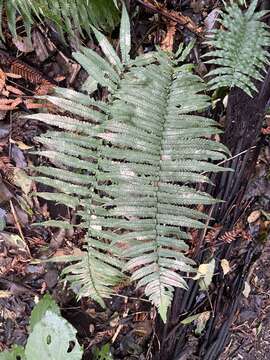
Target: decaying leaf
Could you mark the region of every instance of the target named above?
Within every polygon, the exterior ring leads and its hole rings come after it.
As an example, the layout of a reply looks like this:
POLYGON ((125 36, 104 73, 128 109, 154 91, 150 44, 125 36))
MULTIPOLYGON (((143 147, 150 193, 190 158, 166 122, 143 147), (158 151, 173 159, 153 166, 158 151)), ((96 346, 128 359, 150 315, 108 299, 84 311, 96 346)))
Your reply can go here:
POLYGON ((256 210, 254 211, 248 216, 247 221, 249 224, 252 223, 253 223, 258 220, 261 215, 261 211, 260 210, 256 210))
POLYGON ((31 38, 27 37, 17 36, 12 39, 12 40, 15 45, 19 51, 26 53, 32 52, 34 49, 31 40, 31 38))
POLYGON ((19 148, 19 149, 24 150, 28 150, 34 147, 32 146, 27 145, 21 141, 15 141, 12 139, 10 139, 10 143, 16 144, 19 148))
POLYGON ((197 319, 196 320, 196 325, 195 334, 197 335, 201 335, 210 317, 211 313, 210 311, 206 311, 201 313, 200 313, 197 319))
POLYGON ((215 259, 213 259, 208 263, 199 265, 198 271, 195 277, 192 278, 195 280, 199 280, 199 285, 202 291, 203 290, 207 290, 212 281, 212 279, 214 274, 215 264, 215 259))
POLYGON ((244 290, 242 292, 245 297, 248 298, 249 294, 250 294, 251 288, 248 282, 246 281, 245 280, 244 286, 244 290))
POLYGON ((24 240, 18 235, 14 234, 10 234, 7 232, 1 232, 0 237, 0 241, 4 241, 8 246, 15 248, 26 250, 28 250, 28 247, 24 240))
POLYGON ((195 334, 198 335, 200 335, 204 329, 210 317, 211 313, 210 311, 206 311, 204 312, 190 316, 186 318, 181 321, 181 324, 186 325, 191 324, 193 321, 196 325, 195 334))
POLYGON ((16 186, 20 187, 25 194, 29 194, 30 191, 32 186, 32 181, 31 179, 26 173, 23 169, 15 168, 13 172, 13 182, 16 186))
POLYGON ((222 259, 221 261, 221 265, 224 275, 226 275, 231 270, 230 265, 227 259, 222 259))
POLYGON ((181 321, 181 324, 186 325, 187 325, 198 319, 201 314, 196 314, 191 316, 190 316, 186 318, 181 321))

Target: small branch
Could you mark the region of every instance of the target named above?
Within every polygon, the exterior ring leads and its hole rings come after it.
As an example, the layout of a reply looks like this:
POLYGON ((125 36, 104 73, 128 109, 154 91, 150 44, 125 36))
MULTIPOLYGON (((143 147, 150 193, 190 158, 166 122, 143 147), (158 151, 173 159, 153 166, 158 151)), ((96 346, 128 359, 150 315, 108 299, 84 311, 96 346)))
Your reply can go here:
POLYGON ((204 34, 203 36, 204 31, 202 27, 198 27, 198 26, 191 18, 180 13, 181 12, 170 11, 163 7, 159 7, 155 6, 152 2, 152 0, 135 0, 143 6, 152 11, 158 13, 174 22, 175 22, 185 27, 190 31, 194 33, 198 36, 202 38, 203 38, 204 34))

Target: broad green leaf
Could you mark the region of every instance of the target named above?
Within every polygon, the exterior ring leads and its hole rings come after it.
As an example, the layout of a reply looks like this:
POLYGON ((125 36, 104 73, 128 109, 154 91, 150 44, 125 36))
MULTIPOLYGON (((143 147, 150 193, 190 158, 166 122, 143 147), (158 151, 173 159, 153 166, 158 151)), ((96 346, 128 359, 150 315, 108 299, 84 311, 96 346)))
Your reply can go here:
POLYGON ((29 336, 25 350, 27 360, 81 360, 83 352, 76 338, 76 330, 64 319, 48 309, 47 311, 40 321, 34 326, 33 331, 29 336), (70 345, 73 341, 74 347, 70 351, 70 345))
POLYGON ((113 360, 113 357, 110 350, 110 345, 111 344, 107 343, 100 348, 102 349, 94 348, 93 353, 93 360, 113 360))
POLYGON ((31 313, 30 322, 30 327, 32 332, 34 327, 41 319, 42 319, 48 309, 49 310, 58 315, 60 315, 60 310, 57 304, 53 298, 50 294, 45 294, 42 298, 35 306, 31 313))
POLYGON ((14 345, 13 346, 10 351, 5 351, 1 353, 0 354, 0 360, 27 360, 25 356, 25 352, 23 347, 22 346, 14 345))

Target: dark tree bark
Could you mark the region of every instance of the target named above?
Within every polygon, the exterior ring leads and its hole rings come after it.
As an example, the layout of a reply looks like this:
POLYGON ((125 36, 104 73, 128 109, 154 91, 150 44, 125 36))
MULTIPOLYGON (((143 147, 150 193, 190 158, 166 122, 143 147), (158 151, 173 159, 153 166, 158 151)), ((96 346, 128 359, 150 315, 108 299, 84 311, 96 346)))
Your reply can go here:
MULTIPOLYGON (((190 289, 186 292, 180 289, 176 290, 173 303, 166 326, 159 320, 157 321, 156 332, 161 345, 155 348, 154 360, 190 360, 194 359, 213 360, 218 359, 225 346, 228 339, 230 326, 233 321, 244 282, 248 274, 250 267, 258 256, 261 249, 255 243, 251 242, 245 252, 239 258, 239 266, 234 276, 228 277, 228 280, 221 276, 215 276, 214 283, 214 290, 210 295, 214 314, 208 322, 204 335, 198 340, 192 336, 190 327, 181 324, 180 320, 192 314, 197 313, 196 309, 208 301, 206 297, 200 302, 198 284, 192 280, 189 283, 190 289)), ((258 144, 266 106, 270 96, 270 69, 258 93, 253 99, 239 89, 233 89, 229 96, 226 119, 225 132, 222 141, 231 151, 233 159, 226 163, 226 167, 232 168, 235 172, 228 172, 215 176, 214 181, 216 185, 212 195, 226 201, 220 205, 215 207, 212 215, 223 228, 223 232, 231 229, 245 208, 245 203, 243 199, 247 185, 253 173, 259 152, 258 144)), ((216 249, 214 255, 215 259, 229 258, 234 255, 234 244, 225 244, 216 249)), ((196 260, 200 263, 207 261, 207 252, 202 242, 196 260)))

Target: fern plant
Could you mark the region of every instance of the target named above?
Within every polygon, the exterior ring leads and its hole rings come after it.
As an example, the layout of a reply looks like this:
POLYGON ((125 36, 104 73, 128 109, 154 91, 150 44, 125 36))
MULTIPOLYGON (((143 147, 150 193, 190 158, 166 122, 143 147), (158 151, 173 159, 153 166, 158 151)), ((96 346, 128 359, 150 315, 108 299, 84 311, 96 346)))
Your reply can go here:
MULTIPOLYGON (((37 153, 60 164, 58 168, 42 166, 35 168, 41 174, 33 179, 58 190, 52 193, 38 193, 42 198, 59 202, 75 209, 82 219, 80 226, 86 229, 86 243, 84 255, 63 271, 67 279, 79 286, 78 296, 90 296, 104 306, 103 299, 111 295, 113 286, 120 280, 123 272, 132 273, 131 277, 157 307, 164 321, 176 287, 188 288, 183 274, 195 272, 194 261, 187 256, 189 236, 186 228, 203 228, 207 215, 195 208, 199 204, 210 205, 217 202, 210 195, 196 189, 196 184, 209 182, 207 176, 200 173, 225 170, 209 161, 224 159, 228 151, 223 145, 210 139, 211 135, 222 132, 214 121, 196 113, 209 107, 210 99, 205 93, 206 86, 200 78, 192 73, 192 66, 183 63, 190 49, 181 47, 175 55, 159 50, 145 57, 140 56, 134 60, 129 59, 130 44, 129 21, 125 8, 122 16, 120 36, 121 60, 107 39, 98 30, 94 31, 107 60, 86 48, 73 55, 89 73, 90 77, 109 90, 110 94, 106 103, 72 90, 58 89, 57 95, 47 98, 54 104, 78 117, 47 114, 35 114, 27 117, 55 126, 64 131, 50 131, 37 139, 49 149, 37 153)), ((43 225, 70 226, 64 222, 50 221, 43 225)))
POLYGON ((239 87, 249 95, 252 96, 252 92, 257 90, 253 80, 262 80, 265 69, 265 65, 269 63, 269 53, 266 48, 270 46, 270 36, 268 26, 259 19, 268 11, 261 11, 255 12, 259 0, 253 0, 250 5, 247 11, 242 11, 237 3, 232 1, 225 6, 225 11, 221 13, 220 23, 221 28, 212 30, 206 43, 215 48, 215 50, 208 52, 205 56, 212 58, 205 63, 219 65, 216 69, 211 70, 206 76, 212 78, 208 83, 211 91, 221 87, 239 87))
MULTIPOLYGON (((30 35, 31 27, 37 20, 42 21, 45 19, 52 21, 64 38, 64 31, 74 35, 75 29, 83 35, 83 30, 90 34, 91 26, 108 31, 112 31, 119 22, 119 16, 116 1, 114 0, 29 0, 0 0, 0 29, 2 29, 2 13, 6 11, 9 28, 13 36, 16 37, 16 13, 20 14, 23 20, 28 35, 30 35)), ((3 40, 4 38, 1 30, 1 36, 3 40)))

